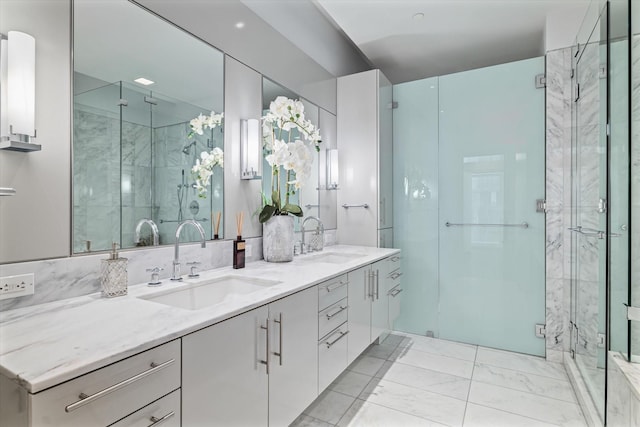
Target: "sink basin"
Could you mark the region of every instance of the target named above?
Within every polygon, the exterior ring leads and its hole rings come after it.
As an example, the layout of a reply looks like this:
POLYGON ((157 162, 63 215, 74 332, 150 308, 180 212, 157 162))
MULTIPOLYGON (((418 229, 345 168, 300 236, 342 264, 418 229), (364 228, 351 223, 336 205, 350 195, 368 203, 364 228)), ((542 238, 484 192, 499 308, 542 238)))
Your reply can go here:
POLYGON ((365 256, 366 254, 341 252, 339 253, 326 252, 312 255, 305 256, 300 258, 301 261, 340 264, 365 256))
POLYGON ((177 289, 171 289, 162 291, 146 296, 142 296, 139 298, 175 307, 192 310, 197 310, 218 304, 228 302, 232 302, 254 292, 262 290, 268 287, 282 282, 239 276, 226 276, 200 282, 184 287, 177 289))

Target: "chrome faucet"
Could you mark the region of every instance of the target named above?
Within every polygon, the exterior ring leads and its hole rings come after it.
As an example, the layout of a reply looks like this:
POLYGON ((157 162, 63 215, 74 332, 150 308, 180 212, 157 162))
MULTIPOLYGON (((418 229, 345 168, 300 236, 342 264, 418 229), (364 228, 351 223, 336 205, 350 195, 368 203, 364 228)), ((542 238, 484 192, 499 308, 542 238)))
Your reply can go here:
POLYGON ((305 233, 306 235, 305 224, 310 220, 314 220, 317 222, 316 233, 320 236, 317 238, 323 239, 324 231, 324 226, 322 222, 318 217, 312 216, 307 216, 303 221, 301 227, 301 232, 302 236, 301 243, 301 253, 304 254, 306 249, 308 253, 315 250, 322 250, 323 246, 323 243, 319 243, 314 247, 312 246, 309 250, 307 244, 305 244, 305 233))
POLYGON ((153 245, 158 247, 159 243, 159 232, 157 226, 153 220, 146 218, 142 218, 138 223, 135 230, 135 240, 134 242, 136 245, 140 243, 140 234, 142 226, 146 223, 151 227, 153 238, 153 245))
POLYGON ((178 226, 176 231, 175 238, 174 258, 173 263, 173 271, 171 279, 173 281, 181 281, 182 279, 180 272, 179 251, 179 242, 180 234, 182 230, 185 225, 189 224, 193 226, 197 229, 200 234, 201 238, 201 247, 206 248, 205 232, 203 228, 200 223, 194 220, 190 219, 181 222, 178 226))

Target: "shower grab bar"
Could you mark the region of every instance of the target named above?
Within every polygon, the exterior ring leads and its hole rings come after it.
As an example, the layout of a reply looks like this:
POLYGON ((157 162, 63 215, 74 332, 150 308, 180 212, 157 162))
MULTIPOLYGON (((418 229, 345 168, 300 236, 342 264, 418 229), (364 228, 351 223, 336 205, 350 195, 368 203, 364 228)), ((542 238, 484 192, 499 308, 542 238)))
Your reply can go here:
POLYGON ((361 208, 368 209, 369 207, 369 206, 366 202, 365 204, 353 205, 343 204, 342 207, 346 209, 353 208, 361 208))
POLYGON ((494 224, 472 223, 456 223, 446 222, 445 225, 447 227, 465 226, 488 227, 509 227, 528 228, 529 224, 527 222, 523 222, 519 224, 494 224))
POLYGON ((608 234, 604 231, 590 228, 586 227, 578 226, 576 227, 569 227, 568 230, 581 234, 588 237, 596 237, 602 240, 606 237, 619 237, 623 234, 615 233, 608 234))
MULTIPOLYGON (((161 219, 158 221, 162 224, 163 223, 165 223, 182 222, 182 220, 172 220, 161 219)), ((203 218, 201 219, 194 219, 195 221, 202 222, 207 222, 208 220, 207 218, 203 218)))

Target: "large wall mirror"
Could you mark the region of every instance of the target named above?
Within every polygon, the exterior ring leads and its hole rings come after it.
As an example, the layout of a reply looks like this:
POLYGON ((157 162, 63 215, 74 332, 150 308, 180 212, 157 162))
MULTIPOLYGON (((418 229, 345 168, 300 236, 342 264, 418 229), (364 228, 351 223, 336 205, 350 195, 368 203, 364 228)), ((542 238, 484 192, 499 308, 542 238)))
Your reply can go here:
MULTIPOLYGON (((306 119, 311 121, 313 125, 320 128, 322 139, 319 153, 314 153, 314 163, 312 167, 312 174, 306 183, 296 194, 291 196, 291 202, 298 205, 302 208, 304 217, 312 216, 319 217, 324 225, 325 229, 335 229, 337 225, 336 193, 335 189, 327 190, 326 180, 327 176, 327 150, 336 148, 336 116, 322 109, 288 89, 267 78, 263 78, 262 108, 264 114, 269 110, 271 102, 279 96, 284 96, 291 99, 298 99, 304 104, 304 114, 306 119)), ((268 163, 263 159, 262 191, 267 195, 271 193, 271 169, 268 163)), ((294 229, 298 232, 303 218, 296 218, 294 229)), ((291 140, 300 138, 295 128, 290 134, 291 140)), ((278 138, 288 140, 290 135, 286 131, 278 138)))
MULTIPOLYGON (((73 253, 107 250, 114 241, 124 248, 154 244, 152 228, 141 220, 151 220, 157 226, 160 244, 174 244, 177 225, 185 219, 196 219, 204 228, 208 238, 213 238, 217 227, 219 239, 223 237, 223 174, 220 166, 215 166, 206 192, 198 191, 192 169, 203 153, 219 152, 223 146, 223 122, 212 121, 194 131, 190 122, 196 117, 223 113, 224 54, 128 0, 74 0, 73 178, 73 253)), ((186 227, 180 241, 199 240, 197 230, 186 227)))

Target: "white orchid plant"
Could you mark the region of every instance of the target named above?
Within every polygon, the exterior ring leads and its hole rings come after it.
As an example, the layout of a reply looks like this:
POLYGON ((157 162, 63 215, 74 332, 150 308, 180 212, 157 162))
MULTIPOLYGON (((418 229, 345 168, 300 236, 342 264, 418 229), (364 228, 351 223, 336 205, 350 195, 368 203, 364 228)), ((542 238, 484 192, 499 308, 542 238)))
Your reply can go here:
MULTIPOLYGON (((223 150, 215 146, 210 152, 204 151, 200 153, 200 159, 196 159, 196 163, 192 168, 192 175, 195 180, 195 187, 200 198, 206 198, 207 188, 209 186, 214 167, 217 166, 223 167, 223 150)), ((223 119, 223 113, 216 114, 212 110, 211 115, 207 116, 202 114, 190 121, 190 126, 191 130, 188 135, 189 139, 195 135, 203 135, 205 130, 212 129, 222 125, 223 119)))
POLYGON ((319 152, 319 145, 321 141, 320 132, 313 124, 304 118, 304 107, 301 101, 290 99, 284 96, 279 96, 270 103, 270 109, 262 119, 265 159, 272 168, 271 197, 270 201, 263 193, 263 207, 258 218, 262 224, 275 215, 285 215, 289 214, 300 217, 304 215, 300 206, 290 203, 290 196, 296 193, 310 177, 314 150, 319 152), (302 138, 293 138, 292 131, 297 129, 302 138), (282 175, 285 175, 284 188, 284 201, 281 186, 282 175), (285 131, 287 142, 282 138, 285 131))

